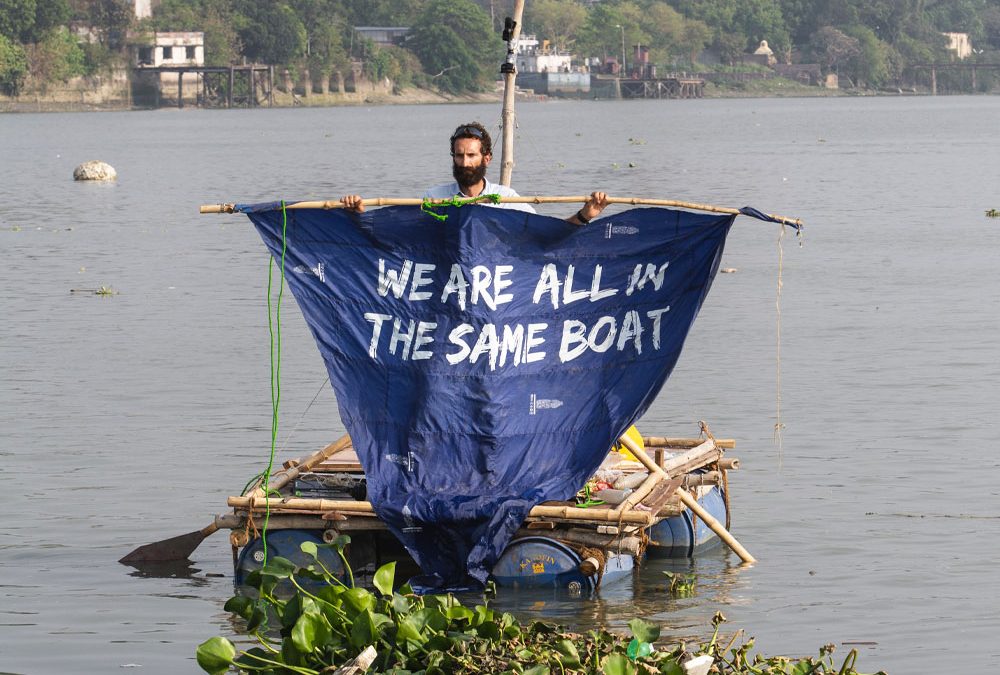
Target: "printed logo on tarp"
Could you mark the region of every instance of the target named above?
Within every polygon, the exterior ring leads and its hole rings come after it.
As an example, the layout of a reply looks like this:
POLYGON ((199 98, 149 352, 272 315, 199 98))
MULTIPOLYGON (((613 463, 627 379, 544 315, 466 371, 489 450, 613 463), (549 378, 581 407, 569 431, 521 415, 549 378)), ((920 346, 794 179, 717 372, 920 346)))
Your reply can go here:
POLYGON ((563 401, 556 399, 543 399, 537 398, 537 394, 530 394, 529 415, 536 415, 538 410, 551 409, 557 409, 563 405, 563 401))
POLYGON ((405 455, 393 454, 386 454, 385 459, 391 462, 404 467, 407 472, 413 472, 415 464, 415 458, 414 453, 410 452, 405 455))
POLYGON ((315 267, 310 267, 303 265, 298 265, 292 269, 296 274, 305 274, 309 273, 319 278, 320 282, 325 282, 325 278, 324 263, 319 261, 315 267))
POLYGON ((640 230, 636 226, 616 225, 609 221, 605 226, 605 239, 611 239, 613 235, 633 235, 638 234, 640 230))
POLYGON ((412 516, 412 512, 408 505, 404 505, 401 511, 404 521, 405 526, 403 528, 403 532, 421 532, 423 528, 415 524, 415 521, 412 516))

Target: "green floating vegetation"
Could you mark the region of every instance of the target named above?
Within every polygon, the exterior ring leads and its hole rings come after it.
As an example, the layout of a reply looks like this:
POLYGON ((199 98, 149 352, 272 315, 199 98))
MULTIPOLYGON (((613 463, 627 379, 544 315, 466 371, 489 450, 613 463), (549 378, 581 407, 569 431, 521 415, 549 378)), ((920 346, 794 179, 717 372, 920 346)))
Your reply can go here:
POLYGON ((668 581, 666 590, 672 597, 683 598, 690 597, 694 595, 696 584, 696 574, 677 574, 667 571, 662 572, 667 577, 668 581))
MULTIPOLYGON (((280 556, 269 559, 264 567, 249 574, 246 583, 256 591, 256 597, 237 595, 227 601, 225 610, 240 618, 256 645, 242 651, 225 637, 212 637, 197 647, 196 660, 205 672, 218 675, 234 670, 250 673, 313 675, 332 673, 372 646, 378 655, 366 673, 445 675, 456 673, 516 673, 524 675, 586 674, 617 675, 685 675, 683 664, 694 656, 707 655, 714 659, 713 673, 721 675, 861 675, 855 670, 856 650, 852 650, 838 668, 832 660, 833 645, 821 648, 818 658, 797 659, 751 655, 752 639, 734 647, 738 634, 724 647, 719 640, 719 629, 726 619, 718 612, 713 620, 715 631, 709 642, 692 651, 683 643, 670 648, 656 644, 661 632, 657 624, 637 618, 629 622, 631 638, 596 629, 583 634, 566 632, 555 625, 538 620, 524 625, 510 613, 497 613, 486 600, 470 609, 450 595, 417 596, 407 584, 394 591, 395 563, 385 565, 374 574, 373 591, 355 586, 343 551, 350 538, 342 537, 332 544, 348 571, 344 582, 323 565, 318 555, 321 546, 306 541, 300 547, 314 562, 302 569, 280 556)), ((678 575, 678 584, 694 583, 678 575)))

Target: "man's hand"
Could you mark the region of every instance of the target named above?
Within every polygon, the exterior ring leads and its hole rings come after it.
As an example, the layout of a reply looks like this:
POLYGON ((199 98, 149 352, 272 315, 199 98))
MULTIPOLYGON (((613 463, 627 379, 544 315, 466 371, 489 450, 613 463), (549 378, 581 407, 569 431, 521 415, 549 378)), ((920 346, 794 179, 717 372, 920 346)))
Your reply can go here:
POLYGON ((353 211, 357 213, 363 213, 365 209, 361 195, 345 195, 339 200, 346 210, 353 211))
POLYGON ((588 221, 598 217, 608 204, 607 196, 605 192, 596 191, 591 193, 590 197, 580 210, 579 214, 588 221))
POLYGON ((567 220, 572 223, 580 225, 585 225, 595 218, 598 217, 608 204, 608 199, 606 193, 598 191, 594 191, 590 196, 581 209, 567 220))

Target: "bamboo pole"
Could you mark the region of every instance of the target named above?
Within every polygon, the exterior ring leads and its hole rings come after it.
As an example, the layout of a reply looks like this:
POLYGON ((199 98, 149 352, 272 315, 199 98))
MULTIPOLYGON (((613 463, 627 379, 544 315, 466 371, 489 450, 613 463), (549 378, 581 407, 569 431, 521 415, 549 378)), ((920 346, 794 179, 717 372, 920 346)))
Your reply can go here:
MULTIPOLYGON (((311 511, 320 512, 339 511, 345 513, 371 513, 375 511, 369 501, 334 500, 315 498, 284 498, 242 497, 232 496, 227 499, 227 504, 234 508, 262 511, 270 507, 272 514, 279 511, 311 511)), ((533 517, 546 517, 595 522, 621 522, 648 525, 652 523, 653 514, 646 512, 630 512, 618 514, 609 509, 585 509, 569 506, 550 506, 540 505, 532 508, 528 516, 533 517)))
MULTIPOLYGON (((644 437, 643 442, 645 447, 686 448, 692 448, 704 443, 704 439, 698 438, 677 438, 655 437, 644 437)), ((717 447, 725 449, 735 449, 736 443, 734 439, 715 439, 715 443, 717 447)))
MULTIPOLYGON (((746 563, 752 563, 756 562, 755 558, 730 534, 723 525, 698 503, 696 499, 683 490, 678 490, 676 494, 680 497, 682 503, 701 519, 746 563)), ((649 471, 654 472, 665 473, 662 468, 658 465, 627 435, 623 435, 619 440, 649 471)))
MULTIPOLYGON (((294 480, 300 475, 308 472, 315 466, 341 451, 351 446, 351 438, 345 434, 344 436, 312 455, 295 466, 274 474, 273 479, 268 488, 269 492, 278 491, 294 480)), ((263 496, 265 492, 258 486, 249 495, 254 497, 263 496)))
MULTIPOLYGON (((740 209, 684 201, 640 198, 636 197, 608 197, 608 204, 616 204, 669 207, 734 215, 740 215, 740 209)), ((499 198, 499 203, 552 204, 583 203, 590 199, 586 196, 535 196, 503 197, 499 198)), ((426 200, 414 198, 381 198, 362 199, 363 206, 419 206, 425 203, 432 205, 439 204, 450 204, 451 200, 426 200)), ((344 205, 338 200, 324 200, 322 201, 303 201, 285 204, 285 209, 341 209, 344 205)), ((234 203, 200 205, 200 214, 231 213, 236 211, 234 203)), ((803 223, 798 219, 772 214, 765 215, 781 223, 801 227, 803 223)))
MULTIPOLYGON (((502 70, 504 77, 504 92, 501 116, 502 130, 501 176, 500 183, 505 186, 510 186, 512 172, 514 164, 514 141, 513 137, 515 122, 514 106, 516 87, 516 54, 509 54, 507 62, 502 70)), ((524 0, 516 0, 513 16, 514 23, 509 48, 515 48, 520 34, 524 4, 524 0)))

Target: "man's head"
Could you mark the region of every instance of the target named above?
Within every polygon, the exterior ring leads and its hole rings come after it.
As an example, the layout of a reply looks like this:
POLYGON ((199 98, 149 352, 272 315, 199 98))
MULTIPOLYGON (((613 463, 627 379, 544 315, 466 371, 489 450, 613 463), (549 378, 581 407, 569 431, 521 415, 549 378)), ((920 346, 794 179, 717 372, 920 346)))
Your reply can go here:
POLYGON ((453 164, 453 175, 457 183, 463 188, 474 186, 485 178, 486 169, 492 158, 492 141, 490 135, 481 124, 474 122, 459 126, 452 135, 450 141, 453 164))

